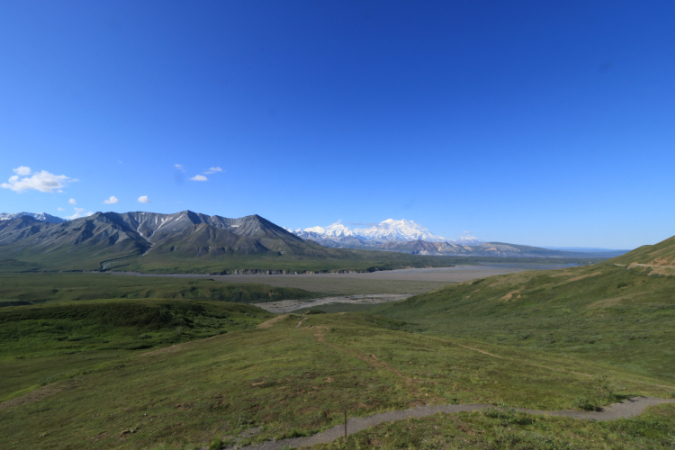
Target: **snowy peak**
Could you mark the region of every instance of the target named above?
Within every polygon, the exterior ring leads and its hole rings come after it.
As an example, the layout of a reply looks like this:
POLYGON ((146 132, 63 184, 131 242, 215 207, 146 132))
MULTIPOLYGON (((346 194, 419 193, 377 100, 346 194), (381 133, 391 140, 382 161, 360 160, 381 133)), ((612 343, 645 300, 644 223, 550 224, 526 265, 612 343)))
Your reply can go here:
POLYGON ((354 230, 354 234, 365 239, 404 241, 421 240, 435 242, 441 242, 447 239, 434 234, 422 226, 411 220, 402 219, 400 220, 388 219, 378 224, 367 228, 354 230))
POLYGON ((330 237, 340 237, 353 236, 355 233, 346 226, 341 224, 341 221, 338 221, 325 228, 318 226, 302 230, 309 233, 313 233, 330 237))
POLYGON ((441 242, 447 239, 434 234, 422 226, 411 220, 402 219, 400 220, 388 219, 380 223, 366 228, 351 229, 338 221, 326 227, 318 226, 294 231, 295 234, 304 237, 319 237, 324 239, 353 237, 365 241, 407 241, 422 240, 436 242, 441 242))
POLYGON ((66 221, 61 218, 53 216, 49 214, 43 212, 39 213, 23 212, 18 213, 0 213, 0 220, 11 220, 20 217, 24 216, 28 216, 32 217, 38 221, 57 224, 61 223, 66 221))

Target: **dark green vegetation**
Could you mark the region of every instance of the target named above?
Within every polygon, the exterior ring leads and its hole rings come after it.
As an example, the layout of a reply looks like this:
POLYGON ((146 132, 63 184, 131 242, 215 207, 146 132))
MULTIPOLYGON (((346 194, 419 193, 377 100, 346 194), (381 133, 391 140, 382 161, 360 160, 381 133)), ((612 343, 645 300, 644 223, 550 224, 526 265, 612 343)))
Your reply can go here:
POLYGON ((208 337, 231 331, 249 328, 273 315, 251 306, 222 302, 213 302, 157 299, 137 301, 121 300, 101 300, 86 302, 64 302, 28 307, 9 307, 0 314, 0 353, 6 357, 28 357, 47 356, 97 350, 136 350, 208 337))
POLYGON ((273 315, 252 306, 232 303, 159 299, 127 300, 118 299, 83 302, 55 302, 37 306, 5 307, 0 312, 0 358, 3 368, 3 379, 0 385, 0 399, 5 400, 30 391, 40 386, 86 374, 94 370, 108 367, 111 363, 135 351, 176 344, 250 328, 273 315))
POLYGON ((202 278, 179 278, 120 276, 105 274, 56 273, 42 274, 0 274, 0 306, 13 302, 40 303, 58 301, 73 301, 103 299, 147 299, 151 298, 225 301, 240 303, 256 303, 289 299, 303 299, 316 298, 318 294, 291 287, 274 287, 262 284, 244 283, 229 284, 202 278))
POLYGON ((672 449, 675 445, 675 405, 661 405, 638 417, 610 422, 599 422, 581 421, 568 418, 543 417, 494 409, 483 412, 461 413, 452 416, 441 414, 426 418, 409 420, 404 423, 392 423, 380 425, 349 437, 347 442, 341 439, 329 445, 319 445, 314 448, 325 450, 342 450, 363 448, 398 449, 478 449, 482 450, 523 449, 561 450, 566 449, 611 449, 615 450, 636 449, 672 449))
POLYGON ((675 386, 675 278, 654 275, 647 271, 630 269, 607 262, 601 264, 558 271, 524 272, 465 282, 413 297, 401 303, 384 305, 374 308, 371 312, 412 322, 408 330, 442 336, 468 338, 485 342, 496 343, 513 348, 566 354, 589 360, 602 362, 666 380, 675 386))

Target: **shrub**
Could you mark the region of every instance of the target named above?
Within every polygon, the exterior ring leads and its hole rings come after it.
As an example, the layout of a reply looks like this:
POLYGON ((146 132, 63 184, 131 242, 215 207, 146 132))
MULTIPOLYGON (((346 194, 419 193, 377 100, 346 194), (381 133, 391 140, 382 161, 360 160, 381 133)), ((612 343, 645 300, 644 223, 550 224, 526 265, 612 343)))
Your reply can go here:
POLYGON ((588 411, 594 411, 598 408, 593 404, 589 398, 585 397, 577 397, 575 400, 575 406, 583 410, 588 411))
POLYGON ((222 440, 219 438, 214 438, 209 445, 209 450, 220 450, 222 446, 222 440))

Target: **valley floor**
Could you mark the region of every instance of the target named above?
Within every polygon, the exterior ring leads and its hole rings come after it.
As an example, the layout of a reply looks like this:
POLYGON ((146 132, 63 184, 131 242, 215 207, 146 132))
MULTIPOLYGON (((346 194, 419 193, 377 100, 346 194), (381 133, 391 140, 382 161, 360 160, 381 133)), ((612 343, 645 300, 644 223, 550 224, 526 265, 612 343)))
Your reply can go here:
POLYGON ((557 270, 569 267, 569 265, 564 265, 509 262, 434 268, 415 268, 380 271, 369 273, 333 273, 278 275, 214 275, 192 274, 141 274, 129 272, 111 272, 110 276, 126 276, 184 278, 207 278, 226 283, 259 283, 279 287, 293 287, 315 292, 344 295, 387 294, 418 294, 439 288, 449 283, 455 283, 493 276, 532 270, 557 270))

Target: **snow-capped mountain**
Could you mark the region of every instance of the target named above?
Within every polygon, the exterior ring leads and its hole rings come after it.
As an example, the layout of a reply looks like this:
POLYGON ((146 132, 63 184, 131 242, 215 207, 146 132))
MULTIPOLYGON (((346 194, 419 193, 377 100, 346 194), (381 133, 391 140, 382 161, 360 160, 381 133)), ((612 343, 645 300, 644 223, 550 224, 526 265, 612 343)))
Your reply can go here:
MULTIPOLYGON (((446 238, 435 234, 419 224, 411 220, 402 219, 400 220, 388 219, 378 224, 374 224, 368 227, 351 229, 338 221, 326 227, 318 226, 304 229, 288 230, 300 237, 312 240, 331 247, 366 248, 374 248, 379 245, 389 242, 425 241, 430 242, 449 242, 446 238)), ((462 241, 462 245, 470 245, 471 240, 462 241)), ((475 238, 468 237, 478 242, 475 238)))
POLYGON ((44 222, 57 224, 65 222, 65 219, 59 218, 43 212, 39 213, 23 212, 17 213, 0 213, 0 220, 11 220, 20 217, 25 216, 29 216, 34 218, 39 221, 44 222))
POLYGON ((361 228, 353 230, 353 234, 367 240, 398 241, 406 241, 421 240, 435 242, 443 242, 447 239, 432 233, 427 229, 411 220, 402 219, 400 220, 388 219, 378 224, 367 228, 361 228))
POLYGON ((326 236, 333 237, 353 236, 354 232, 347 227, 343 225, 338 221, 325 228, 318 226, 301 230, 309 233, 313 233, 326 236))

